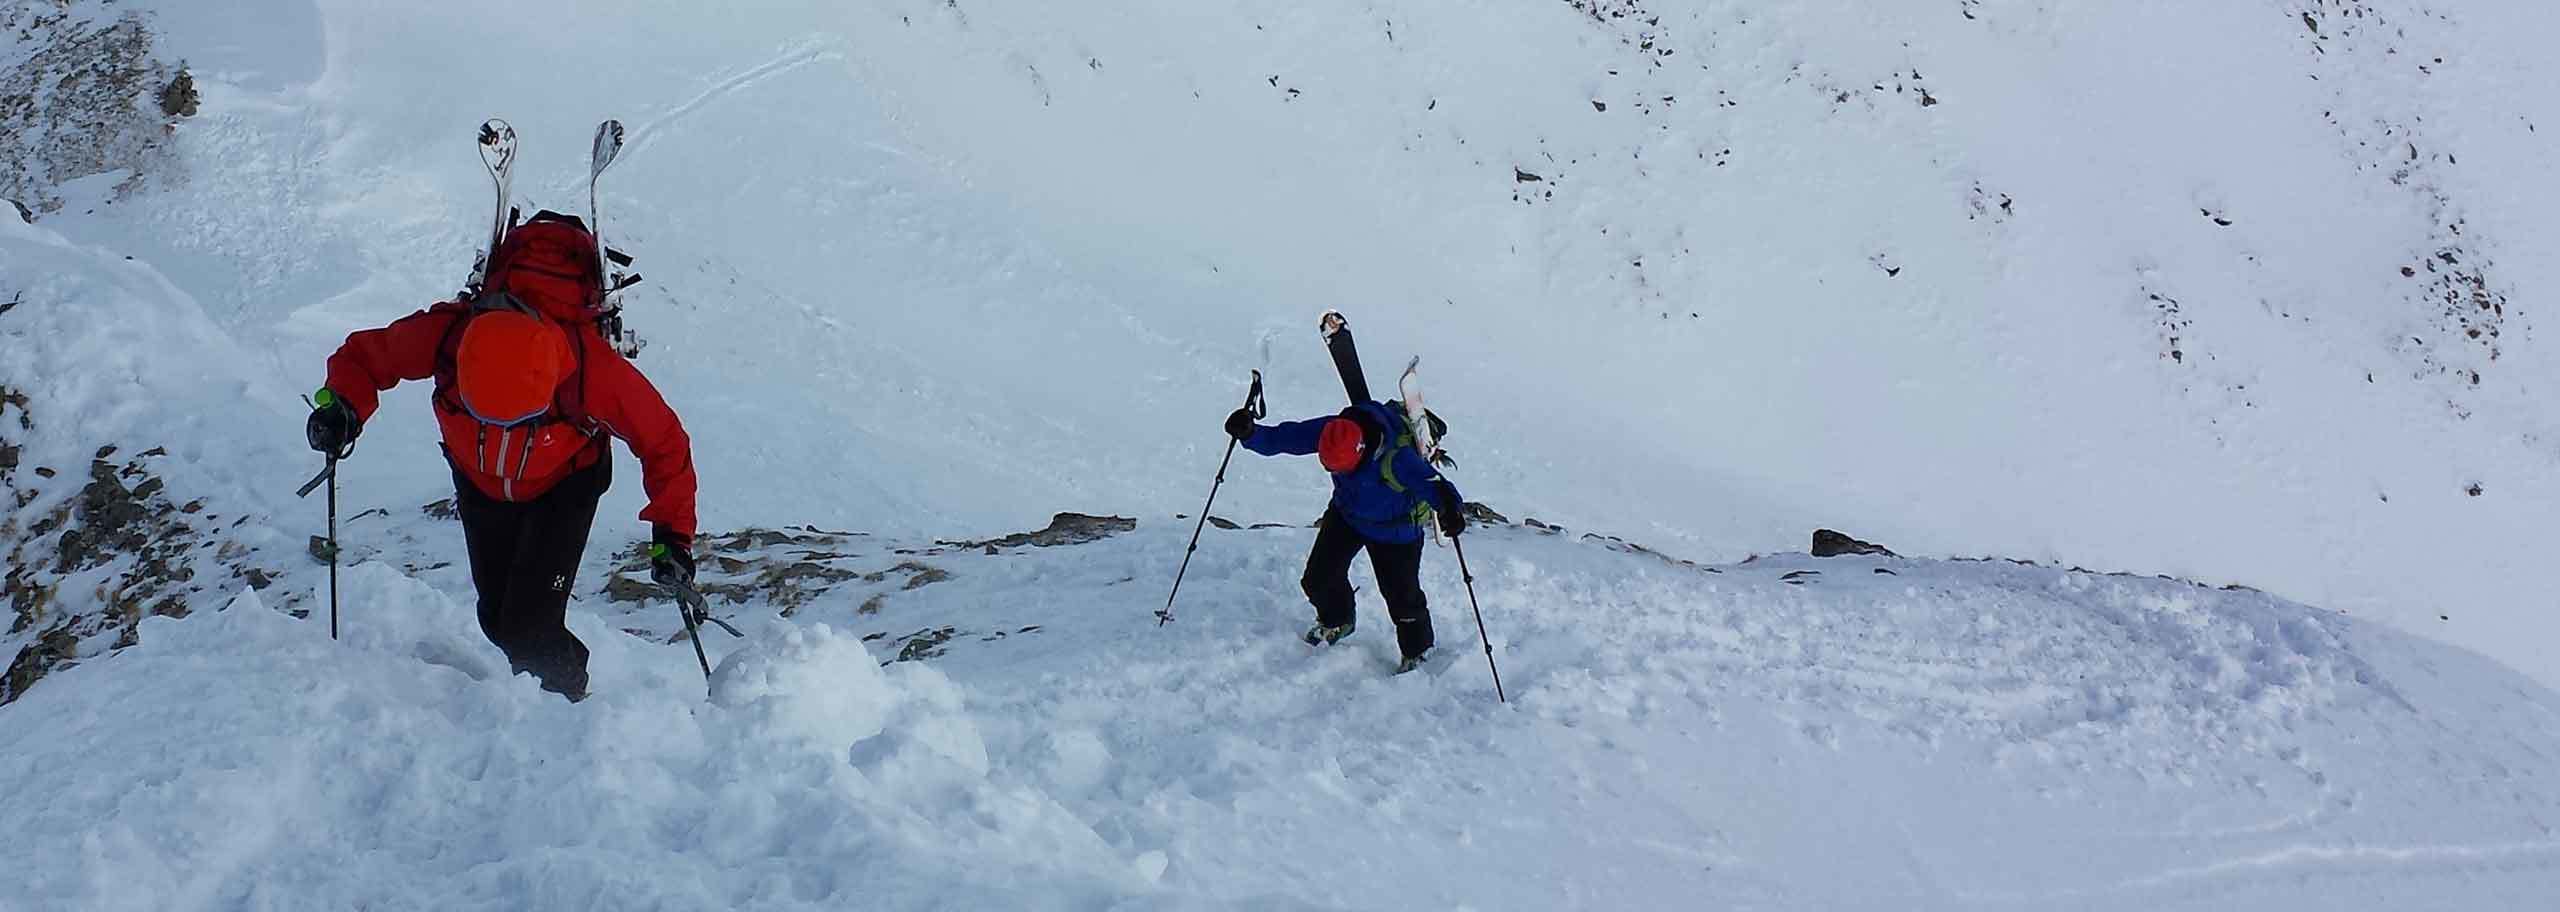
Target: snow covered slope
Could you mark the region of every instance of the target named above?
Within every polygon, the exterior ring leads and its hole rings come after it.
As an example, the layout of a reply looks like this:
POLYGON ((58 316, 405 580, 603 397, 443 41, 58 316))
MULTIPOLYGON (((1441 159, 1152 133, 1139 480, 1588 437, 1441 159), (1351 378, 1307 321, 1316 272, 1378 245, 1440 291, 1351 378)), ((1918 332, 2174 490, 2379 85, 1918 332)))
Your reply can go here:
MULTIPOLYGON (((634 319, 656 342, 644 361, 698 430, 711 522, 816 522, 932 534, 1023 526, 1057 508, 1181 510, 1213 457, 1215 421, 1267 348, 1280 412, 1320 414, 1336 401, 1310 326, 1318 307, 1349 309, 1377 366, 1423 354, 1474 491, 1542 515, 1726 560, 1783 546, 1811 525, 1845 524, 1926 553, 2014 555, 2246 583, 2441 636, 2560 681, 2542 560, 2556 488, 2551 354, 2532 310, 2555 286, 2551 135, 2554 14, 2545 3, 2340 0, 2065 5, 2027 0, 1917 4, 1521 0, 1498 9, 1440 2, 1070 4, 928 0, 765 3, 751 17, 670 4, 456 2, 394 9, 342 0, 261 0, 220 6, 127 2, 156 14, 165 55, 190 61, 205 103, 172 140, 186 167, 156 194, 47 219, 60 232, 144 258, 202 301, 262 374, 305 387, 337 338, 448 293, 468 264, 485 192, 465 137, 483 116, 505 114, 526 136, 522 181, 537 203, 574 204, 585 131, 603 115, 631 123, 633 148, 606 188, 616 241, 643 257, 634 319)), ((430 459, 366 459, 348 471, 357 504, 413 503, 447 481, 430 459)), ((1302 480, 1248 471, 1229 496, 1261 508, 1304 502, 1302 480)), ((395 419, 371 429, 375 453, 419 453, 427 423, 395 419)), ((287 435, 297 403, 279 395, 254 402, 287 435)))
MULTIPOLYGON (((1846 557, 1695 569, 1568 535, 1495 528, 1471 545, 1512 704, 1497 704, 1463 602, 1439 601, 1444 655, 1416 676, 1389 677, 1394 646, 1376 629, 1318 653, 1288 637, 1305 615, 1290 590, 1303 528, 1210 532, 1181 620, 1159 630, 1146 615, 1189 525, 1167 520, 1088 544, 985 549, 811 532, 723 538, 708 566, 721 586, 796 567, 847 573, 783 621, 760 599, 739 612, 750 639, 710 638, 720 670, 708 705, 690 648, 655 637, 676 620, 666 603, 589 603, 572 625, 596 650, 594 699, 572 707, 515 678, 476 636, 458 575, 429 586, 376 562, 348 572, 347 640, 244 599, 222 612, 146 621, 139 647, 65 672, 0 713, 0 813, 15 824, 12 908, 1227 908, 2528 909, 2560 890, 2560 703, 2535 683, 2448 647, 2250 592, 2031 567, 1846 557)), ((433 546, 454 527, 410 513, 368 539, 433 546)), ((1460 591, 1449 556, 1433 553, 1424 580, 1436 594, 1460 591)), ((274 588, 309 594, 315 570, 274 588)))

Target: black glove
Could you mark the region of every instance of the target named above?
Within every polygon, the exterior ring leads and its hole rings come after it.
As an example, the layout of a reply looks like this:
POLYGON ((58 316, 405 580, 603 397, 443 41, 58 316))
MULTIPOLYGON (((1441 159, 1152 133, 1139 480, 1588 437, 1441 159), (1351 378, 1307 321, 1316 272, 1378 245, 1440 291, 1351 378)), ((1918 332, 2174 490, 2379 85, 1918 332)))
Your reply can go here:
POLYGON ((1435 513, 1442 533, 1449 538, 1459 537, 1466 530, 1467 524, 1463 500, 1457 497, 1453 487, 1444 482, 1439 487, 1435 513))
POLYGON ((652 544, 649 550, 653 580, 662 585, 690 585, 695 578, 696 562, 692 552, 690 539, 664 526, 654 528, 652 544))
POLYGON ((1226 419, 1225 430, 1232 437, 1239 441, 1247 440, 1257 431, 1257 425, 1249 408, 1239 408, 1226 419))
POLYGON ((306 423, 306 439, 312 449, 326 454, 343 455, 361 433, 362 422, 353 409, 325 386, 312 396, 314 407, 306 423))

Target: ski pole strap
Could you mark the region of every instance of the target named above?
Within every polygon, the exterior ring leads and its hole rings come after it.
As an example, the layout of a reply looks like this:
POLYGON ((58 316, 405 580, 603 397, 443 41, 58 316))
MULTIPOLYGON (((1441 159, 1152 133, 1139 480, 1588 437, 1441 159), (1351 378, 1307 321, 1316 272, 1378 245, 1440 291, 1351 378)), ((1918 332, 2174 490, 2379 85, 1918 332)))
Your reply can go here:
MULTIPOLYGON (((743 638, 743 633, 728 622, 711 614, 705 597, 689 583, 680 582, 672 585, 688 620, 697 623, 706 622, 719 627, 734 637, 743 638)), ((653 549, 664 550, 664 545, 653 545, 653 549)))
POLYGON ((322 485, 334 477, 336 458, 332 457, 323 469, 297 490, 297 498, 305 498, 322 485))

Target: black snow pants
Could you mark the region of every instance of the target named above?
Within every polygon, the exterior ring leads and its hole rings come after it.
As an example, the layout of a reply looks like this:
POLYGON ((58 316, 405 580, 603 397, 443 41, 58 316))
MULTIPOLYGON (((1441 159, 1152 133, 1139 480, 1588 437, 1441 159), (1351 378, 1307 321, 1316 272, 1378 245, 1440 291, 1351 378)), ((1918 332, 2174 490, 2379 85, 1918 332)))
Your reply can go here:
POLYGON ((520 503, 491 499, 456 470, 457 504, 466 539, 470 569, 478 595, 477 616, 485 636, 507 656, 512 672, 535 674, 544 689, 578 699, 586 695, 588 648, 565 627, 565 611, 600 498, 611 483, 611 456, 608 452, 594 467, 574 472, 540 497, 520 503))
POLYGON ((1419 656, 1435 644, 1434 632, 1418 574, 1424 545, 1420 540, 1407 544, 1378 543, 1368 540, 1330 508, 1321 521, 1302 578, 1302 588, 1316 610, 1318 624, 1332 628, 1355 623, 1355 592, 1348 576, 1352 560, 1365 547, 1394 625, 1399 646, 1404 657, 1419 656))

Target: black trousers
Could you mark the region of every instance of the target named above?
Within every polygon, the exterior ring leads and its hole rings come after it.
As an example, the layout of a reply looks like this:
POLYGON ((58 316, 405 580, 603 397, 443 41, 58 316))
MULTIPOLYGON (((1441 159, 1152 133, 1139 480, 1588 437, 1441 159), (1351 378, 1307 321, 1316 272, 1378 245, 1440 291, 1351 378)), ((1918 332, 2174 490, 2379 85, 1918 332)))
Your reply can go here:
POLYGON ((1355 593, 1348 576, 1352 560, 1365 547, 1395 627, 1399 647, 1405 656, 1417 656, 1434 646, 1435 638, 1425 595, 1418 579, 1424 544, 1418 540, 1407 545, 1370 542, 1330 508, 1322 519, 1302 577, 1302 587, 1317 613, 1318 624, 1330 627, 1352 624, 1356 618, 1355 593))
POLYGON ((589 649, 565 627, 565 611, 600 498, 611 483, 611 456, 608 452, 594 467, 577 471, 535 500, 512 503, 489 498, 456 470, 457 505, 465 536, 470 568, 478 596, 477 615, 485 636, 508 657, 512 673, 534 673, 546 690, 580 698, 587 692, 589 649))

